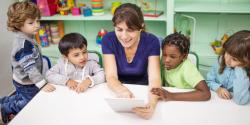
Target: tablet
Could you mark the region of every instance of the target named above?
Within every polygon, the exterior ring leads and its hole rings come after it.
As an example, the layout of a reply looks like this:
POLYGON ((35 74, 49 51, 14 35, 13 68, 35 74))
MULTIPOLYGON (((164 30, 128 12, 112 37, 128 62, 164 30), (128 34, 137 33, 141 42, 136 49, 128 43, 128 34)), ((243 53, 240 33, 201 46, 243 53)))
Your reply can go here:
POLYGON ((132 109, 135 107, 141 107, 145 106, 145 101, 143 99, 133 98, 105 98, 106 101, 113 110, 117 112, 132 112, 132 109))

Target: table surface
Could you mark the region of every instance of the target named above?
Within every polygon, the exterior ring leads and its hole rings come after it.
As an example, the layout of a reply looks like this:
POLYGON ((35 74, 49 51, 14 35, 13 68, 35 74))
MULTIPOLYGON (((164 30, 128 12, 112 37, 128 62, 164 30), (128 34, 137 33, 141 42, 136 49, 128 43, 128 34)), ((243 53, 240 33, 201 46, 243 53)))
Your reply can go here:
MULTIPOLYGON (((117 113, 112 110, 104 99, 106 97, 113 97, 115 96, 104 83, 89 89, 85 92, 79 94, 71 90, 64 86, 56 86, 56 91, 48 93, 42 91, 37 94, 27 105, 8 125, 78 125, 82 124, 95 125, 144 125, 179 125, 183 124, 202 125, 250 125, 250 104, 242 106, 236 104, 231 100, 226 100, 220 99, 213 91, 212 94, 211 100, 203 102, 174 101, 164 102, 159 102, 153 116, 150 120, 145 120, 132 113, 117 113)), ((142 98, 147 100, 147 95, 148 87, 139 85, 126 85, 134 94, 136 98, 142 98)), ((164 88, 170 91, 176 92, 183 91, 189 91, 187 90, 172 88, 164 88)))

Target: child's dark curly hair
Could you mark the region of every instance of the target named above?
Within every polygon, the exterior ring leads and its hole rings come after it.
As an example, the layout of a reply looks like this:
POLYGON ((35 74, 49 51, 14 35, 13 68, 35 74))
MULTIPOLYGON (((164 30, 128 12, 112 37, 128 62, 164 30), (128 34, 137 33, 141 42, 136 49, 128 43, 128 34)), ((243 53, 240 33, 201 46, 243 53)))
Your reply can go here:
POLYGON ((176 32, 172 34, 171 34, 166 37, 165 38, 162 43, 162 51, 166 45, 176 45, 174 46, 178 47, 179 51, 183 54, 188 54, 189 52, 190 46, 190 42, 188 38, 182 34, 177 32, 176 32))

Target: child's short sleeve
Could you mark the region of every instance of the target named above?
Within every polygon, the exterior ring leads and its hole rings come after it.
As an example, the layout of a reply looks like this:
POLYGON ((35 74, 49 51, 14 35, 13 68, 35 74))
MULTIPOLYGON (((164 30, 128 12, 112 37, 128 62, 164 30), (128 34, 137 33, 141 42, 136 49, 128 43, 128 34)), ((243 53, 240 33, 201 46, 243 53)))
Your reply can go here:
POLYGON ((179 65, 179 66, 174 69, 168 70, 165 69, 164 74, 164 80, 168 82, 166 83, 170 86, 179 88, 190 89, 194 89, 198 83, 204 79, 194 64, 192 64, 190 60, 186 59, 186 60, 179 65))
POLYGON ((184 71, 184 75, 183 75, 186 82, 187 83, 194 88, 195 88, 198 83, 203 80, 204 80, 203 76, 201 74, 196 67, 196 66, 189 61, 187 61, 187 63, 185 65, 184 71))

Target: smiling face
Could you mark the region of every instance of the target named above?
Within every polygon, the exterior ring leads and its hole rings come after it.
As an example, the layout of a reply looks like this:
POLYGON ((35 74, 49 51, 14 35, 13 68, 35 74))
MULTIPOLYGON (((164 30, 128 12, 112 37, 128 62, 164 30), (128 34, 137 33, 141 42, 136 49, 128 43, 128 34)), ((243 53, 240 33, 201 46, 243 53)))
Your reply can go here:
POLYGON ((40 20, 38 18, 34 19, 29 18, 27 19, 26 19, 23 25, 20 29, 20 31, 24 33, 29 36, 35 35, 38 31, 40 27, 40 20))
POLYGON ((180 52, 178 47, 174 45, 168 44, 164 46, 163 50, 163 54, 162 59, 164 66, 167 70, 174 69, 180 65, 183 61, 186 58, 187 54, 183 54, 180 52))
POLYGON ((115 26, 115 33, 119 41, 122 45, 124 48, 128 48, 132 47, 138 43, 139 41, 141 31, 129 29, 126 24, 125 22, 122 22, 120 23, 115 26))
POLYGON ((76 48, 70 49, 68 55, 64 58, 66 58, 73 64, 78 67, 82 68, 86 65, 88 58, 87 49, 85 45, 84 47, 80 49, 81 48, 76 48))

